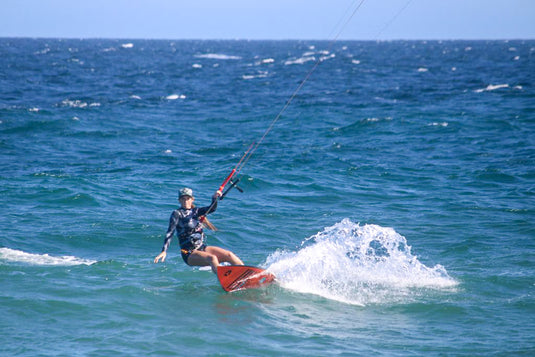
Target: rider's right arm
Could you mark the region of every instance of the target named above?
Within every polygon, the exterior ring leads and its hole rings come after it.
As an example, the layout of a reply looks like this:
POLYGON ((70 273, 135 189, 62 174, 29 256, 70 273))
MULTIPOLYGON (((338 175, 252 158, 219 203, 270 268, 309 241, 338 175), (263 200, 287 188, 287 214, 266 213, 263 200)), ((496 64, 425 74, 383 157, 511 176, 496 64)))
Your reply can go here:
POLYGON ((177 226, 178 220, 178 213, 175 209, 171 215, 169 221, 169 225, 166 234, 163 247, 161 252, 166 252, 169 246, 177 226))

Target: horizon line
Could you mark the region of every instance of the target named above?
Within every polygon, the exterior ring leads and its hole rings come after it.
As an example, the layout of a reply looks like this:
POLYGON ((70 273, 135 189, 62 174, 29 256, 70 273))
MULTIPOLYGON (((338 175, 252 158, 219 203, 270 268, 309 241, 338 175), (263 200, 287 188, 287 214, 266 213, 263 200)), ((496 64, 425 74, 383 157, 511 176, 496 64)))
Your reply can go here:
POLYGON ((92 36, 88 37, 68 36, 63 37, 49 36, 6 36, 0 35, 0 39, 29 39, 36 40, 40 39, 51 40, 104 40, 127 41, 214 41, 246 41, 250 42, 259 41, 312 41, 335 42, 382 42, 405 41, 533 41, 535 38, 512 37, 510 38, 450 38, 401 38, 379 39, 358 39, 340 38, 336 40, 316 38, 272 38, 274 39, 266 38, 172 38, 164 37, 160 38, 142 37, 122 37, 92 36))

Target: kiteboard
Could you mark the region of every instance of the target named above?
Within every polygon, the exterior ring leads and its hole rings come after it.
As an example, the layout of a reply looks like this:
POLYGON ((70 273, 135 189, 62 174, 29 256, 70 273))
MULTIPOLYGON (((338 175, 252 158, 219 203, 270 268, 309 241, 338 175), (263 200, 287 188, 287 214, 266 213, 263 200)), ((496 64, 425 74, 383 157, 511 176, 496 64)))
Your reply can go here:
POLYGON ((230 265, 228 266, 218 266, 217 274, 220 284, 225 291, 229 292, 247 289, 252 289, 257 288, 271 284, 275 279, 274 275, 260 268, 251 266, 239 265, 230 265))

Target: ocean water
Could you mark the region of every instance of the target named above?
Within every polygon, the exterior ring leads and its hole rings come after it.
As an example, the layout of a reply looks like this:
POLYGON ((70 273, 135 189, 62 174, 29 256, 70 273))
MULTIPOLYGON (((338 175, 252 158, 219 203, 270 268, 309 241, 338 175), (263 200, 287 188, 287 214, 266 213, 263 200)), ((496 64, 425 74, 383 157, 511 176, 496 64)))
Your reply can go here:
POLYGON ((535 41, 405 41, 383 42, 77 40, 0 38, 0 356, 163 356, 202 355, 221 356, 326 356, 330 355, 395 356, 500 356, 535 355, 535 41), (187 267, 181 260, 175 236, 166 263, 153 264, 154 257, 160 252, 170 213, 177 205, 177 190, 185 185, 194 189, 198 205, 204 205, 250 145, 258 141, 318 59, 320 63, 241 172, 241 192, 231 191, 210 219, 220 230, 208 233, 208 243, 232 250, 247 263, 266 268, 278 276, 278 283, 264 289, 225 293, 209 269, 187 267))

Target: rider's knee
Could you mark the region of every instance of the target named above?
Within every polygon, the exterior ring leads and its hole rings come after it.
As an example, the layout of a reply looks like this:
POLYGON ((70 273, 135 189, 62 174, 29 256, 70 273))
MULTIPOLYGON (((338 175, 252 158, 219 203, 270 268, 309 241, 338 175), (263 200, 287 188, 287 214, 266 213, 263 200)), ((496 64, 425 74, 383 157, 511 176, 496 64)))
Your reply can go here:
POLYGON ((218 260, 217 256, 213 255, 211 255, 208 257, 208 261, 210 265, 217 265, 219 264, 219 260, 218 260))

